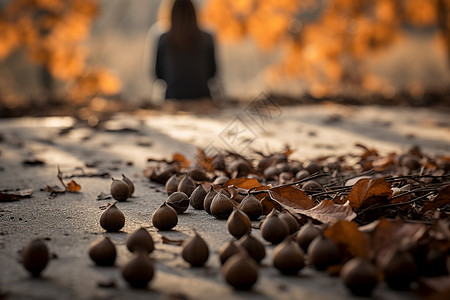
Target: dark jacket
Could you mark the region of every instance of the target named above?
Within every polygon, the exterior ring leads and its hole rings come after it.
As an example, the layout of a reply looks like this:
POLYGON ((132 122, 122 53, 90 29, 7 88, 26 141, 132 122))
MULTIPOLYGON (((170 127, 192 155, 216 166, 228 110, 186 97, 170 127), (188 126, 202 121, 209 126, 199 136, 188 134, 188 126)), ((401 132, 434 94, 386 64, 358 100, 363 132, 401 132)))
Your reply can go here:
POLYGON ((200 38, 196 40, 194 45, 185 50, 180 49, 168 42, 167 32, 161 35, 158 42, 155 71, 158 78, 163 80, 167 83, 166 94, 166 99, 170 98, 181 99, 193 99, 198 98, 211 97, 207 83, 210 78, 214 76, 216 72, 216 68, 213 39, 211 35, 205 32, 201 32, 200 38))

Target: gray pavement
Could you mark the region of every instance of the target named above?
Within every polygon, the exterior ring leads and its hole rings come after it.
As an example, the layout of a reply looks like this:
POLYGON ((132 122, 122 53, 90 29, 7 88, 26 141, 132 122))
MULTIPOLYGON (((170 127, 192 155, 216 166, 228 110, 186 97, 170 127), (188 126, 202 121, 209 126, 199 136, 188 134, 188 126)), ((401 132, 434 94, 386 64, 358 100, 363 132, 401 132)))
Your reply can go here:
MULTIPOLYGON (((84 126, 79 126, 70 118, 25 118, 0 120, 1 149, 0 158, 0 189, 33 189, 33 197, 0 204, 0 298, 13 299, 184 299, 299 299, 344 299, 353 298, 337 278, 306 268, 294 277, 283 276, 270 265, 273 246, 266 244, 267 254, 259 270, 259 280, 251 292, 235 291, 226 284, 220 272, 217 252, 221 245, 230 239, 225 221, 216 219, 202 211, 191 209, 179 216, 178 225, 170 232, 159 232, 151 225, 151 215, 166 198, 163 186, 150 181, 142 175, 148 157, 159 158, 169 157, 173 152, 181 152, 190 158, 194 157, 196 147, 212 141, 219 148, 224 141, 217 136, 242 112, 237 109, 217 112, 211 115, 195 116, 188 114, 171 115, 159 112, 139 112, 119 115, 107 125, 108 130, 94 130, 84 126), (87 172, 107 172, 114 177, 120 177, 123 172, 135 182, 135 197, 117 205, 125 214, 126 224, 120 233, 105 233, 99 225, 100 208, 113 200, 96 200, 97 194, 109 192, 111 178, 89 177, 73 177, 82 187, 80 193, 68 193, 54 197, 42 189, 47 186, 60 185, 56 175, 58 165, 64 175, 74 174, 82 169, 87 172), (131 256, 125 245, 127 234, 141 226, 147 227, 154 239, 156 249, 153 254, 156 272, 147 290, 131 289, 122 278, 119 269, 131 256), (33 238, 43 238, 56 258, 52 259, 40 278, 31 278, 18 262, 19 250, 33 238), (161 236, 176 239, 184 239, 193 234, 193 229, 197 230, 210 247, 211 254, 205 268, 191 268, 180 257, 181 247, 162 243, 161 236), (87 255, 88 245, 102 236, 109 236, 117 247, 118 257, 115 267, 96 267, 87 255), (24 166, 22 160, 36 158, 46 161, 45 166, 24 166), (60 129, 76 125, 67 135, 59 135, 60 129), (100 287, 101 283, 115 282, 116 287, 100 287), (87 168, 86 163, 94 167, 87 168)), ((426 152, 450 153, 450 138, 448 114, 424 109, 405 109, 399 117, 391 109, 374 107, 356 108, 311 106, 295 108, 282 108, 283 114, 267 123, 265 128, 253 127, 257 137, 250 146, 264 150, 277 150, 289 142, 298 150, 292 156, 302 159, 328 153, 355 151, 353 144, 359 142, 378 148, 382 151, 399 151, 414 144, 420 144, 426 152), (374 124, 379 124, 383 132, 377 131, 374 124)), ((383 282, 374 290, 373 299, 413 299, 418 297, 411 292, 393 292, 383 282)), ((242 116, 248 127, 256 126, 248 122, 242 116)), ((252 231, 259 238, 259 230, 252 231)), ((250 147, 242 152, 248 153, 250 147)))

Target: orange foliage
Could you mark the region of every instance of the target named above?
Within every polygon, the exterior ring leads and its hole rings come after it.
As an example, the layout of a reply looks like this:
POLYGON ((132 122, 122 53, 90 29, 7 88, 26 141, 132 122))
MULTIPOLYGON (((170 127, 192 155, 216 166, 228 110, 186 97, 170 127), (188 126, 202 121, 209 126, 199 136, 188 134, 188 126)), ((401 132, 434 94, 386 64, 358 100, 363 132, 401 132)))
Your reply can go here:
POLYGON ((0 38, 2 42, 0 46, 0 59, 4 59, 17 48, 21 47, 25 48, 31 61, 44 67, 55 77, 76 85, 76 97, 86 97, 97 93, 112 94, 117 93, 120 88, 120 81, 106 70, 102 69, 87 70, 85 62, 88 54, 81 44, 89 36, 93 20, 98 12, 98 4, 96 0, 12 0, 0 13, 0 38))
MULTIPOLYGON (((348 78, 348 73, 357 70, 358 61, 391 44, 402 35, 402 23, 407 22, 420 26, 437 25, 438 1, 450 2, 450 0, 409 0, 405 1, 393 0, 338 0, 328 1, 310 0, 306 1, 294 0, 208 0, 203 11, 203 20, 213 26, 220 38, 229 39, 236 39, 246 36, 250 37, 263 49, 270 49, 274 47, 282 47, 285 52, 280 62, 269 70, 270 79, 282 78, 286 76, 300 76, 310 81, 311 89, 319 94, 328 92, 337 84, 348 78)), ((357 76, 361 86, 364 76, 357 76)))

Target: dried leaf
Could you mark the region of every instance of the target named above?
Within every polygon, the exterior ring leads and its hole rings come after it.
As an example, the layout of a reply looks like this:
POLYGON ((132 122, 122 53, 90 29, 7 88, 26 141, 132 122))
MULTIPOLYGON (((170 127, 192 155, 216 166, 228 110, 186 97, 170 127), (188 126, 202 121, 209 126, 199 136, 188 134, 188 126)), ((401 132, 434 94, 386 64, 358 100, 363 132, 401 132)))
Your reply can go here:
POLYGON ((0 192, 0 202, 10 202, 17 201, 21 199, 21 197, 17 195, 11 194, 0 192))
POLYGON ((67 187, 67 189, 69 192, 76 193, 80 191, 81 190, 81 186, 73 180, 71 180, 67 187))
POLYGON ((233 185, 229 186, 228 185, 227 189, 231 196, 231 199, 237 201, 239 204, 245 196, 244 194, 248 193, 248 190, 246 189, 239 188, 233 185))
POLYGON ((396 154, 390 154, 390 155, 385 157, 379 158, 372 162, 372 165, 375 171, 382 172, 386 170, 390 167, 394 165, 394 160, 396 156, 396 154))
MULTIPOLYGON (((392 193, 393 191, 392 197, 403 194, 410 191, 412 186, 409 184, 399 188, 392 188, 392 193)), ((392 199, 391 202, 393 204, 405 203, 409 201, 410 199, 410 194, 408 194, 395 198, 392 199)), ((404 206, 403 206, 403 207, 407 208, 404 206)))
POLYGON ((110 280, 108 281, 101 281, 97 283, 97 286, 103 288, 116 288, 117 286, 116 282, 114 280, 110 280))
POLYGON ((268 196, 265 197, 261 199, 263 200, 260 201, 263 207, 263 215, 268 215, 275 207, 275 209, 280 211, 282 208, 282 206, 277 202, 273 200, 268 196))
POLYGON ((109 194, 108 194, 101 192, 98 196, 97 194, 96 200, 104 200, 111 199, 111 195, 109 194))
POLYGON ((352 207, 357 209, 361 208, 365 208, 377 203, 386 203, 390 199, 392 195, 391 184, 383 178, 373 180, 371 179, 363 178, 358 181, 353 187, 350 193, 347 197, 347 199, 352 207))
POLYGON ((184 240, 177 240, 168 238, 162 235, 161 237, 162 239, 163 244, 171 244, 179 246, 183 244, 184 240))
POLYGON ((190 165, 190 161, 185 158, 185 156, 179 153, 174 153, 172 159, 175 163, 176 162, 183 167, 186 168, 190 165))
POLYGON ((254 188, 250 191, 267 191, 267 193, 259 193, 253 195, 257 198, 257 199, 261 201, 264 197, 268 197, 269 196, 268 191, 271 187, 272 189, 272 185, 266 185, 264 186, 259 186, 255 188, 254 188))
POLYGON ((276 187, 272 188, 268 191, 271 198, 276 201, 288 206, 295 208, 302 209, 309 209, 315 207, 314 201, 309 198, 306 193, 299 189, 289 185, 288 186, 276 187))
POLYGON ((424 224, 405 223, 399 220, 389 220, 385 218, 380 218, 375 228, 371 234, 371 242, 373 251, 376 255, 377 261, 382 261, 387 253, 389 253, 394 247, 398 247, 404 240, 410 239, 417 234, 420 230, 427 230, 424 224))
POLYGON ((214 158, 207 155, 203 149, 197 148, 197 163, 201 166, 207 171, 209 172, 213 172, 215 169, 213 164, 214 158))
POLYGON ((444 206, 445 205, 450 204, 450 185, 448 185, 443 188, 433 200, 429 201, 427 201, 420 211, 420 213, 425 213, 425 212, 430 210, 437 209, 444 206))
POLYGON ((233 185, 239 188, 246 189, 248 190, 256 187, 261 186, 261 184, 257 179, 253 178, 242 177, 240 178, 234 179, 230 179, 226 181, 223 185, 225 187, 229 187, 227 186, 233 185))
POLYGON ((361 256, 369 258, 371 257, 371 252, 370 239, 368 234, 361 232, 358 228, 358 224, 352 221, 347 221, 343 220, 338 222, 334 224, 330 227, 324 230, 324 234, 335 242, 338 246, 340 250, 342 256, 345 261, 357 256, 361 256))
POLYGON ((45 161, 39 159, 33 158, 29 158, 31 159, 26 159, 22 161, 22 164, 26 166, 42 166, 46 165, 45 161))
POLYGON ((342 220, 351 221, 356 217, 356 213, 352 209, 348 201, 344 205, 339 204, 335 204, 329 200, 323 200, 320 204, 308 210, 293 208, 288 206, 282 205, 285 209, 292 213, 296 214, 300 214, 321 222, 330 225, 342 220))

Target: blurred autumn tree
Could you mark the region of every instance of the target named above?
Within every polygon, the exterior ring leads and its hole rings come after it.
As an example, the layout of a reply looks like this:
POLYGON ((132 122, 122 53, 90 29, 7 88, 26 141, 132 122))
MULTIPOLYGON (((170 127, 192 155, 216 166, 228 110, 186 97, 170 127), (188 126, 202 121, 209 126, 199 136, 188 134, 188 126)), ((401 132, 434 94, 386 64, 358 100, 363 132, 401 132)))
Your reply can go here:
POLYGON ((406 27, 435 28, 437 42, 445 46, 450 64, 450 0, 281 0, 207 0, 202 16, 204 21, 212 25, 221 39, 238 39, 248 35, 263 49, 269 50, 281 45, 285 51, 280 63, 269 71, 272 79, 288 76, 300 76, 305 78, 311 86, 311 92, 318 96, 347 87, 356 87, 378 92, 384 83, 374 75, 362 72, 360 62, 375 52, 385 48, 403 37, 406 27))
POLYGON ((42 86, 51 93, 53 86, 53 77, 68 83, 66 97, 74 101, 83 101, 87 98, 97 94, 115 94, 120 90, 121 84, 118 78, 105 69, 98 67, 88 67, 86 63, 88 52, 83 46, 84 40, 89 36, 93 20, 99 11, 97 0, 11 0, 0 12, 0 60, 5 59, 17 49, 24 48, 31 62, 42 66, 42 86))

